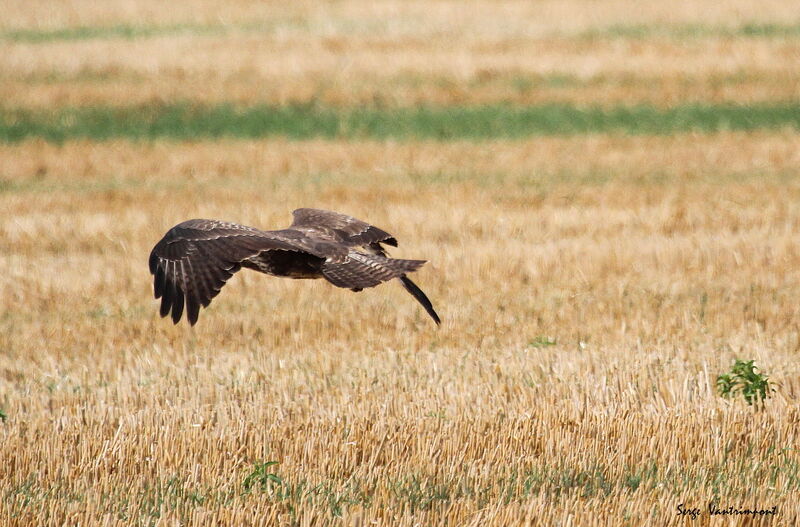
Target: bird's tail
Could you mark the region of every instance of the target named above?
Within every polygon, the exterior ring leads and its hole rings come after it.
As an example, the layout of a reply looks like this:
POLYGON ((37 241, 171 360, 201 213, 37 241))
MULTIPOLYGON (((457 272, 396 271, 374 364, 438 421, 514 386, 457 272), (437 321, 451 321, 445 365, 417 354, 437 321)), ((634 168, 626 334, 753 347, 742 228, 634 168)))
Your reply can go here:
POLYGON ((405 289, 421 304, 437 325, 440 325, 441 321, 428 298, 422 290, 410 279, 405 275, 399 276, 399 278, 405 289))

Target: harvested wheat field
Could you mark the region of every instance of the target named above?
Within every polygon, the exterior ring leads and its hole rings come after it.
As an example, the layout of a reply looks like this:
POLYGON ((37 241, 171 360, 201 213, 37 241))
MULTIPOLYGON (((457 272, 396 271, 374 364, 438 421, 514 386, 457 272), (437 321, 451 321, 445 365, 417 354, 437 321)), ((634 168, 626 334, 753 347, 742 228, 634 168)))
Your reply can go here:
POLYGON ((529 2, 300 2, 283 5, 204 1, 172 7, 156 1, 73 1, 49 5, 12 0, 0 21, 0 361, 0 525, 381 525, 394 526, 475 525, 791 525, 800 521, 800 62, 800 14, 791 0, 657 3, 561 1, 529 2), (355 293, 318 281, 277 279, 244 270, 234 276, 193 326, 160 318, 147 265, 148 253, 169 227, 188 218, 217 218, 268 229, 285 228, 295 207, 329 208, 366 220, 398 237, 394 257, 429 260, 413 277, 444 319, 438 328, 397 282, 355 293), (751 383, 769 377, 761 398, 725 392, 718 380, 738 360, 755 362, 751 383))

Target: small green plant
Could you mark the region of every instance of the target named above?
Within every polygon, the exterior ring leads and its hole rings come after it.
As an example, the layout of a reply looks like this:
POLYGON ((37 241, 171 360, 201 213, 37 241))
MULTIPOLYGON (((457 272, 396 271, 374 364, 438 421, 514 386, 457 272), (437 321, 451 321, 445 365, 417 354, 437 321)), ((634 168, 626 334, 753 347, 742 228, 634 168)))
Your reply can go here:
POLYGON ((553 346, 557 344, 556 340, 543 336, 538 336, 528 342, 528 347, 539 348, 543 348, 553 346))
POLYGON ((7 422, 6 421, 8 417, 4 409, 0 408, 0 421, 5 422, 7 422))
POLYGON ((257 488, 263 492, 270 492, 283 487, 284 483, 281 477, 277 474, 269 470, 269 467, 280 464, 276 461, 268 461, 261 463, 258 462, 254 463, 253 469, 249 475, 247 475, 242 484, 244 491, 248 493, 257 488))
POLYGON ((751 405, 755 402, 764 401, 774 390, 769 383, 768 377, 765 374, 757 372, 758 368, 754 366, 754 360, 745 361, 737 358, 730 372, 718 376, 716 383, 717 388, 721 396, 728 398, 735 397, 737 393, 741 393, 746 402, 751 405))

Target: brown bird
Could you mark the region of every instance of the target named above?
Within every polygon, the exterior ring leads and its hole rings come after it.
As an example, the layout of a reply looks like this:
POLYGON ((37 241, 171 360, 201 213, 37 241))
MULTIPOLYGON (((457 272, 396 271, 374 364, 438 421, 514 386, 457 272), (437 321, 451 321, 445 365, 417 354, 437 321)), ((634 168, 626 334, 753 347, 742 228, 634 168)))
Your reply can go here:
POLYGON ((152 250, 149 259, 150 272, 154 275, 154 296, 161 299, 160 315, 164 317, 171 312, 173 322, 177 324, 185 308, 190 325, 197 323, 200 306, 207 307, 231 276, 243 267, 274 276, 302 279, 324 278, 335 286, 358 291, 397 278, 411 295, 419 302, 438 326, 440 319, 426 295, 405 275, 422 267, 426 260, 389 259, 381 243, 397 247, 397 240, 385 231, 349 216, 331 211, 302 208, 293 212, 294 221, 288 229, 267 231, 224 221, 201 219, 188 220, 171 228, 152 250))

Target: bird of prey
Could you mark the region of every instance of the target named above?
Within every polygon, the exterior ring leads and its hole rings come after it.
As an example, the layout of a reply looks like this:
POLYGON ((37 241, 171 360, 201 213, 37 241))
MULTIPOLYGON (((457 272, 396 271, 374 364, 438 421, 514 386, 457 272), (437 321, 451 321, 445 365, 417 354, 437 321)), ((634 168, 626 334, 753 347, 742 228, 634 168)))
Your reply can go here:
POLYGON ((298 279, 323 278, 335 286, 358 291, 397 278, 408 292, 422 305, 438 326, 440 320, 429 299, 407 275, 421 267, 426 261, 389 258, 382 244, 397 247, 397 240, 390 234, 365 222, 343 214, 319 209, 301 208, 293 212, 293 222, 287 229, 268 231, 223 221, 203 219, 188 220, 171 228, 152 250, 149 259, 150 272, 154 277, 154 296, 161 299, 160 314, 163 318, 171 312, 173 322, 177 325, 185 309, 189 323, 193 325, 197 322, 200 306, 207 307, 229 278, 243 267, 270 275, 298 279))

